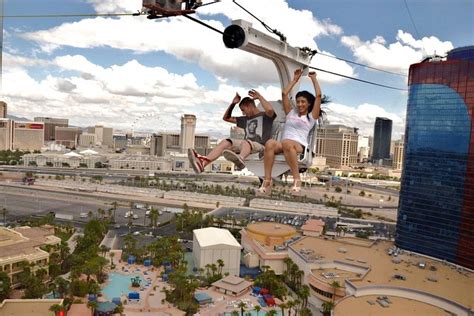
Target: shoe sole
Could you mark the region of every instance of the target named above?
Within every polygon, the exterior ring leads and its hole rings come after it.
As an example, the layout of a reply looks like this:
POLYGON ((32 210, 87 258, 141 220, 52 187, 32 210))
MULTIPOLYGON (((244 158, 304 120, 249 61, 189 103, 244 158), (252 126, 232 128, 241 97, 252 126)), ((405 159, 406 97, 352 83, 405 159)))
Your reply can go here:
POLYGON ((227 150, 223 152, 223 155, 226 160, 230 161, 240 170, 244 169, 245 168, 245 164, 243 163, 238 155, 231 151, 227 150))
POLYGON ((188 157, 189 162, 191 166, 194 171, 194 172, 198 174, 202 172, 199 167, 196 160, 196 157, 195 157, 193 152, 192 149, 188 149, 187 151, 188 157))

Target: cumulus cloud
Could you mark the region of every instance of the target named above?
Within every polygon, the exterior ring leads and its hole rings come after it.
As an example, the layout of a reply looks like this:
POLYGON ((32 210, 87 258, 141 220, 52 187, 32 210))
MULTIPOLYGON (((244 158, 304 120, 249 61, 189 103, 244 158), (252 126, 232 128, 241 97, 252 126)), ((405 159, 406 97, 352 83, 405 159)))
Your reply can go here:
POLYGON ((341 43, 351 49, 358 61, 369 65, 391 71, 396 71, 402 73, 406 73, 410 65, 420 61, 427 55, 431 55, 435 54, 442 55, 453 48, 453 44, 448 41, 444 42, 433 36, 428 37, 424 37, 420 40, 417 40, 410 34, 399 29, 396 38, 397 41, 389 44, 383 37, 377 35, 374 39, 363 42, 358 36, 341 36, 341 43))
POLYGON ((354 107, 349 106, 337 103, 329 103, 326 108, 328 119, 331 124, 342 124, 351 127, 359 128, 359 132, 360 134, 369 136, 373 134, 374 125, 376 117, 385 117, 391 119, 393 122, 393 129, 392 134, 396 137, 404 133, 405 123, 405 113, 390 113, 381 106, 372 104, 364 103, 354 107))
MULTIPOLYGON (((36 42, 44 52, 51 53, 65 46, 85 48, 107 47, 141 53, 164 52, 179 59, 199 64, 204 69, 221 78, 232 78, 241 82, 272 84, 277 83, 278 75, 272 63, 266 59, 238 50, 229 50, 223 45, 221 35, 181 17, 151 21, 142 16, 140 17, 105 18, 84 19, 76 22, 62 24, 54 28, 22 34, 23 38, 36 42)), ((291 9, 285 0, 248 1, 241 1, 244 6, 257 13, 270 25, 278 25, 288 38, 288 42, 293 45, 317 48, 314 38, 341 34, 341 28, 327 20, 323 21, 317 20, 310 11, 291 9)), ((201 8, 197 17, 218 30, 224 30, 225 26, 221 21, 213 19, 213 16, 233 19, 242 18, 249 19, 248 15, 229 1, 201 8)), ((108 1, 90 0, 97 12, 105 13, 132 12, 134 8, 139 10, 142 2, 132 1, 108 1)), ((350 66, 340 61, 323 60, 322 64, 336 72, 351 72, 350 66)), ((322 81, 338 82, 343 79, 333 76, 321 76, 322 81)), ((259 23, 254 23, 255 28, 263 28, 259 23)))

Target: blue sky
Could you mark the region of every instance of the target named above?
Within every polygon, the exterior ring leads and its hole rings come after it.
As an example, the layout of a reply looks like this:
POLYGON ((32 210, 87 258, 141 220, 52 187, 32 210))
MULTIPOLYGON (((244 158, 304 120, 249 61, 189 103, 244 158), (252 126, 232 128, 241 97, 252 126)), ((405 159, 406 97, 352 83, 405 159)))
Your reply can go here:
MULTIPOLYGON (((71 18, 8 18, 4 19, 3 97, 9 104, 10 114, 31 118, 35 116, 69 117, 71 124, 83 126, 102 124, 126 130, 135 122, 135 130, 179 130, 179 116, 184 113, 192 113, 198 116, 197 128, 199 132, 227 135, 230 125, 221 120, 222 114, 236 91, 243 95, 251 88, 256 88, 270 100, 277 100, 281 92, 274 68, 269 62, 241 51, 225 49, 219 35, 183 18, 175 18, 150 21, 143 17, 102 18, 97 17, 75 17, 71 18)), ((417 62, 427 53, 443 54, 450 48, 474 44, 474 2, 469 0, 406 0, 418 31, 414 29, 403 0, 320 0, 258 0, 240 0, 239 2, 272 27, 286 34, 291 45, 313 47, 325 53, 405 75, 410 64, 417 62)), ((394 120, 394 138, 403 133, 407 93, 381 88, 318 72, 323 92, 334 101, 327 109, 330 122, 359 127, 362 134, 371 135, 375 116, 386 116, 394 120)), ((116 13, 133 12, 141 8, 141 0, 4 0, 4 15, 116 13)), ((312 62, 312 66, 383 84, 406 88, 406 77, 386 74, 317 55, 312 62)), ((259 24, 229 0, 224 0, 214 5, 200 8, 196 17, 222 30, 234 19, 241 18, 251 21, 259 28, 259 24)), ((309 88, 307 79, 303 79, 302 86, 309 88)))

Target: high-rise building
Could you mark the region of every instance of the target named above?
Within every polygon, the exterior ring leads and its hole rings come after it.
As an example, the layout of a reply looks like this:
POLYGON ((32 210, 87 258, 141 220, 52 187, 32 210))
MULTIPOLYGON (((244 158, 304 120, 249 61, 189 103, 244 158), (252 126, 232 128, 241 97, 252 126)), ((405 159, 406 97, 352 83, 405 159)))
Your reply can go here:
POLYGON ((402 170, 403 166, 404 145, 404 139, 403 134, 401 138, 401 139, 394 142, 393 167, 392 165, 392 167, 397 170, 402 170))
POLYGON ((54 141, 55 139, 55 128, 58 127, 68 127, 68 119, 55 118, 45 117, 35 117, 34 120, 36 122, 43 122, 44 124, 45 135, 44 136, 44 141, 54 141))
POLYGON ((63 145, 69 148, 73 148, 77 147, 79 141, 79 137, 82 132, 80 128, 76 127, 61 127, 57 126, 56 128, 55 126, 55 143, 63 145))
POLYGON ((82 147, 91 147, 95 146, 96 142, 96 135, 93 133, 82 133, 79 137, 79 145, 82 147))
POLYGON ((0 150, 12 150, 13 140, 13 122, 12 120, 0 118, 0 150))
POLYGON ((342 125, 323 125, 322 127, 317 129, 316 138, 316 149, 315 147, 316 156, 321 156, 326 157, 326 163, 331 167, 336 168, 347 167, 357 163, 357 154, 358 132, 356 128, 353 128, 342 125))
POLYGON ((474 269, 474 133, 474 56, 474 46, 452 50, 448 53, 447 60, 434 59, 426 59, 422 62, 411 65, 409 73, 409 94, 406 121, 405 144, 405 156, 401 186, 396 237, 396 245, 401 248, 441 259, 474 269))
POLYGON ((44 143, 44 123, 38 122, 17 122, 15 121, 13 125, 13 150, 27 150, 31 151, 35 150, 39 150, 43 147, 44 143))
POLYGON ((93 127, 89 127, 87 130, 88 133, 94 133, 95 135, 96 140, 96 144, 108 146, 110 148, 114 147, 113 135, 113 128, 109 128, 99 125, 97 125, 93 127))
POLYGON ((387 118, 377 117, 375 122, 374 129, 374 135, 372 156, 372 160, 377 161, 381 159, 389 159, 390 157, 391 136, 392 130, 392 120, 387 118))
MULTIPOLYGON (((150 141, 150 154, 157 156, 164 156, 170 152, 179 152, 182 150, 181 143, 181 135, 174 133, 162 133, 158 134, 153 134, 150 141)), ((194 135, 194 148, 199 154, 204 155, 210 152, 210 143, 208 135, 194 135)))
POLYGON ((358 156, 358 162, 365 162, 368 160, 369 156, 369 136, 359 135, 358 138, 357 148, 358 156))
POLYGON ((191 114, 185 114, 181 116, 181 125, 180 144, 181 150, 183 153, 187 151, 188 148, 194 148, 195 143, 196 116, 191 114))
POLYGON ((7 118, 7 103, 6 103, 2 101, 0 101, 0 118, 7 118))

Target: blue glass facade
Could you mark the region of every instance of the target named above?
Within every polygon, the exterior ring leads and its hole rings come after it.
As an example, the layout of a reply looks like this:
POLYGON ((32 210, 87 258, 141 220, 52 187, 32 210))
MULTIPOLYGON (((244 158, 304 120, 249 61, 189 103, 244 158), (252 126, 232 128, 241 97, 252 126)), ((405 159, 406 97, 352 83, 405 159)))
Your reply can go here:
POLYGON ((409 76, 409 93, 405 139, 404 169, 402 176, 396 238, 396 245, 402 248, 452 262, 474 270, 474 47, 455 49, 449 53, 447 61, 422 62, 411 66, 409 76))
POLYGON ((411 85, 407 118, 407 131, 405 143, 405 158, 397 230, 397 245, 402 248, 455 262, 459 236, 459 228, 463 204, 465 177, 467 166, 471 124, 465 103, 458 93, 447 86, 432 84, 411 85))

